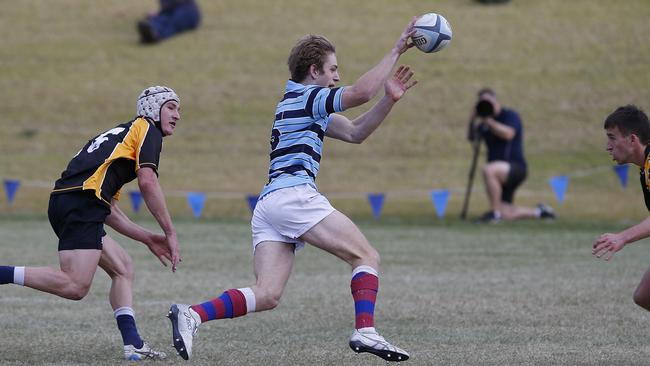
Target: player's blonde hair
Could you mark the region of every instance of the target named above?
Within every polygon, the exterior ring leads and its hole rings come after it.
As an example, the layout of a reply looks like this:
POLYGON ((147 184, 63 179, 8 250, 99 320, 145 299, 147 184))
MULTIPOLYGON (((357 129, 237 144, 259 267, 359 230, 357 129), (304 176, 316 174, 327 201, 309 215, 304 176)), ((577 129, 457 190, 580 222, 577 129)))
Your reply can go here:
POLYGON ((333 44, 323 36, 315 35, 306 35, 300 39, 292 49, 287 62, 291 76, 291 80, 295 82, 302 82, 307 76, 311 65, 315 65, 319 70, 323 70, 323 66, 328 55, 335 52, 335 48, 333 44))

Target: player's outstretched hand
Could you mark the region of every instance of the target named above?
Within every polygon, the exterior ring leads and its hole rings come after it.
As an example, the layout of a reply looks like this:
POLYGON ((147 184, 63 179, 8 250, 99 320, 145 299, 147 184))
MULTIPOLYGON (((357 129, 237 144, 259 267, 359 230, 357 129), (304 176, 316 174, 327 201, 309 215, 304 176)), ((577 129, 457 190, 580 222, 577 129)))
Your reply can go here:
POLYGON ((409 39, 415 34, 414 25, 418 18, 414 16, 404 30, 400 36, 394 47, 400 55, 405 52, 410 48, 414 46, 414 42, 409 42, 409 39))
POLYGON ((168 266, 169 261, 172 265, 172 271, 176 272, 176 265, 181 261, 178 247, 178 243, 175 236, 169 241, 167 236, 159 234, 152 234, 147 242, 145 242, 149 249, 160 261, 164 266, 168 266))
POLYGON ((620 251, 626 244, 620 235, 610 233, 606 233, 601 235, 598 239, 594 241, 592 250, 592 254, 599 258, 604 257, 605 260, 610 260, 616 252, 620 251))
POLYGON ((401 99, 408 89, 412 87, 417 84, 417 80, 410 80, 414 73, 411 70, 409 66, 401 65, 390 78, 387 79, 384 86, 386 95, 390 97, 395 102, 401 99))
POLYGON ((172 273, 173 272, 175 272, 177 268, 178 263, 182 261, 180 254, 179 246, 177 238, 175 234, 171 235, 173 236, 167 236, 167 242, 169 250, 171 254, 172 273))

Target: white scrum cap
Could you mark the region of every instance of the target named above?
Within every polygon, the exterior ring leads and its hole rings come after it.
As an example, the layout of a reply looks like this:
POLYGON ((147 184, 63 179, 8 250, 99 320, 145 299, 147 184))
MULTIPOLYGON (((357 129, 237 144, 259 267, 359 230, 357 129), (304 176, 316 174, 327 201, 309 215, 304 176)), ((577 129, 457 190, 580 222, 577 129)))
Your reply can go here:
POLYGON ((142 91, 137 100, 137 115, 149 118, 156 122, 160 121, 160 112, 163 105, 170 100, 174 100, 180 104, 180 99, 176 93, 171 88, 164 86, 152 86, 154 87, 149 87, 142 91))

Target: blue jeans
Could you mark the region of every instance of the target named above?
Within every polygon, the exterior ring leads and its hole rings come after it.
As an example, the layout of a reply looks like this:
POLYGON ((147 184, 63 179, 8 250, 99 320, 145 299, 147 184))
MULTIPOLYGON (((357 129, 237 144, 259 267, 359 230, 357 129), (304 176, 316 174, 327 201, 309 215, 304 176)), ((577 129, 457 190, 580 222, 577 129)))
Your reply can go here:
POLYGON ((198 7, 193 2, 185 5, 181 5, 169 10, 162 12, 149 18, 150 23, 160 40, 164 39, 185 31, 195 29, 200 24, 201 16, 198 7))

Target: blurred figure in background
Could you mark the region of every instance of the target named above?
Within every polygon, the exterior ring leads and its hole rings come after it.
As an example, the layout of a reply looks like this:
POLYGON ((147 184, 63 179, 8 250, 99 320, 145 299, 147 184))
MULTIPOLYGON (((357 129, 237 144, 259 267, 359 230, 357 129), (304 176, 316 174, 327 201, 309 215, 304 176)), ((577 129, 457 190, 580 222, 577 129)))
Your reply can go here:
POLYGON ((179 33, 195 29, 199 26, 201 18, 201 14, 199 9, 195 0, 160 0, 160 12, 149 14, 145 19, 141 20, 137 23, 137 28, 140 35, 140 40, 142 43, 149 44, 158 42, 179 33))
POLYGON ((494 223, 504 220, 512 220, 526 218, 555 218, 553 208, 541 203, 534 208, 513 206, 515 191, 527 177, 527 165, 523 151, 523 126, 519 115, 516 111, 504 107, 499 103, 493 90, 485 87, 478 92, 478 101, 473 112, 468 131, 468 139, 473 142, 476 138, 484 140, 487 148, 487 161, 482 170, 485 185, 490 205, 490 211, 486 212, 478 221, 488 223, 494 223))

